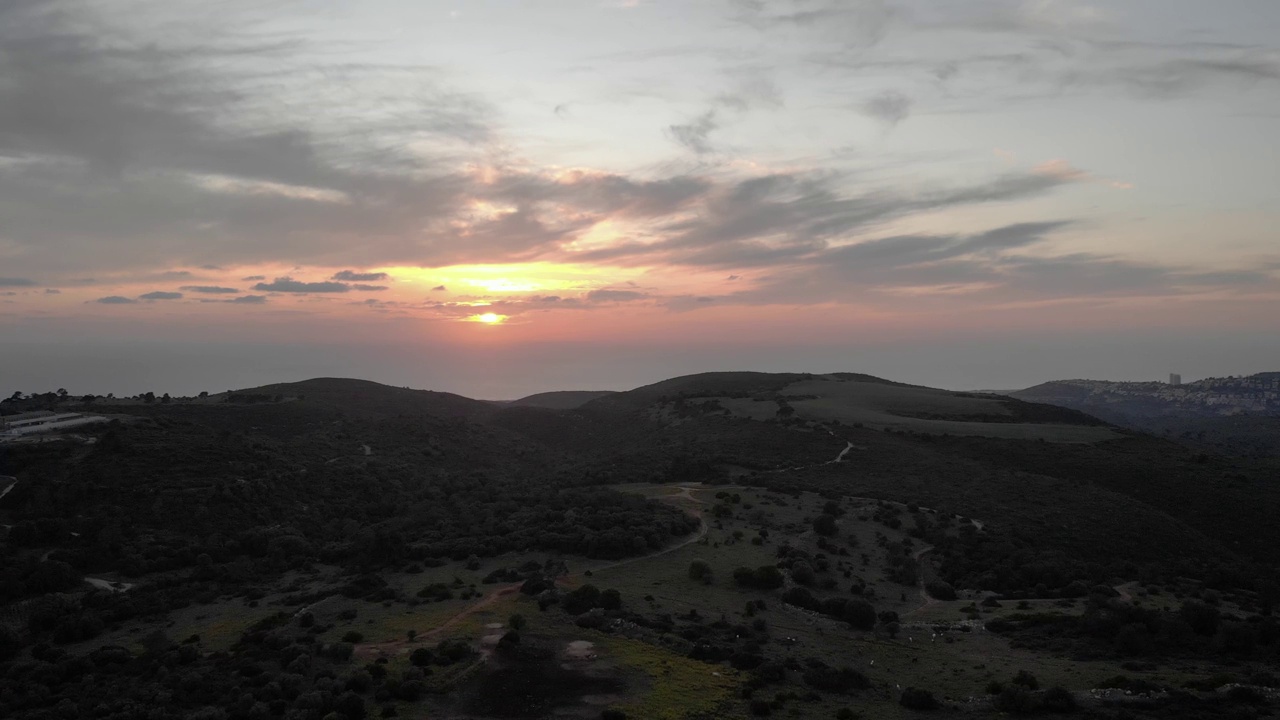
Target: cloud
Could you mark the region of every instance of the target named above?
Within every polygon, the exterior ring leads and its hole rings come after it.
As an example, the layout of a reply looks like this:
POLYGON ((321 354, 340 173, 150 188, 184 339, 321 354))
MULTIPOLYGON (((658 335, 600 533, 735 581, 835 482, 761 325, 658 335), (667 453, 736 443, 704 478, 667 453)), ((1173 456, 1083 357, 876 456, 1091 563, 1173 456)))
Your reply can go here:
MULTIPOLYGON (((512 317, 532 312, 559 311, 588 311, 618 304, 645 301, 661 301, 664 297, 642 291, 617 288, 601 288, 575 296, 536 294, 520 296, 485 296, 463 297, 450 301, 429 302, 420 307, 438 315, 451 318, 463 318, 472 316, 478 313, 491 312, 512 317)), ((364 301, 372 306, 377 301, 364 301)))
POLYGON ((182 286, 180 290, 202 294, 234 294, 240 292, 238 289, 229 287, 215 286, 182 286))
POLYGON ((740 270, 749 267, 784 266, 817 256, 832 245, 891 220, 919 212, 1038 196, 1075 181, 1075 175, 1059 171, 1002 174, 981 182, 955 187, 923 188, 911 193, 897 193, 882 189, 869 189, 860 194, 841 194, 837 176, 820 173, 783 173, 746 179, 719 188, 707 198, 697 214, 665 224, 662 239, 650 242, 621 242, 609 247, 562 255, 577 262, 664 263, 740 270))
POLYGON ((267 296, 259 295, 247 295, 224 300, 210 299, 200 299, 201 303, 237 304, 238 305, 257 305, 266 304, 268 300, 267 296))
POLYGON ((897 91, 889 90, 880 93, 870 98, 862 104, 862 111, 869 116, 882 122, 891 127, 896 126, 906 119, 910 114, 913 103, 911 98, 897 91))
POLYGON ((139 299, 146 300, 173 300, 183 298, 183 294, 178 292, 154 291, 141 295, 139 299))
POLYGON ((434 292, 440 292, 447 291, 446 285, 439 285, 430 289, 434 292))
POLYGON ((281 41, 255 29, 185 41, 147 13, 125 25, 90 4, 24 2, 0 4, 0 157, 20 159, 0 164, 0 197, 6 197, 5 236, 17 248, 24 267, 50 274, 72 273, 85 266, 121 271, 144 266, 160 256, 197 267, 223 267, 271 261, 297 263, 312 253, 343 263, 363 245, 406 263, 438 253, 430 239, 420 248, 417 236, 422 229, 445 240, 456 202, 476 181, 462 172, 453 143, 486 143, 492 139, 492 109, 478 97, 447 88, 439 71, 424 67, 346 64, 297 39, 281 41), (311 102, 326 108, 365 106, 380 108, 377 114, 316 113, 311 102), (317 192, 349 199, 343 203, 314 203, 317 192))
POLYGON ((765 2, 761 0, 732 0, 736 20, 763 32, 785 29, 809 30, 824 38, 848 48, 863 49, 874 46, 884 39, 891 25, 901 12, 884 0, 793 0, 789 2, 765 2))
POLYGON ((246 276, 248 277, 241 278, 241 281, 246 282, 261 281, 266 279, 265 276, 259 275, 246 276))
POLYGON ((725 121, 721 110, 732 116, 740 117, 755 108, 780 108, 783 104, 781 91, 773 80, 755 69, 737 72, 738 77, 731 88, 714 96, 708 109, 687 123, 671 125, 667 129, 668 136, 677 143, 699 155, 711 153, 714 149, 711 139, 711 134, 723 127, 725 121))
MULTIPOLYGON (((791 83, 799 62, 845 63, 868 72, 826 76, 897 89, 855 99, 864 114, 893 128, 946 93, 950 103, 970 102, 985 111, 1011 87, 1030 96, 1103 89, 1172 94, 1213 87, 1272 87, 1279 76, 1274 51, 1173 41, 1161 46, 1107 41, 1101 19, 1072 11, 1079 3, 962 2, 909 13, 875 0, 737 1, 737 20, 770 35, 757 44, 768 56, 746 58, 701 44, 687 52, 726 60, 734 66, 666 131, 669 140, 697 156, 626 173, 535 165, 484 100, 457 90, 433 67, 349 66, 303 41, 246 33, 187 42, 144 19, 112 25, 83 2, 48 7, 25 0, 0 5, 0 195, 5 199, 4 272, 69 287, 68 278, 86 274, 154 280, 191 274, 164 268, 348 267, 325 282, 251 276, 245 291, 297 293, 377 292, 391 278, 359 268, 546 261, 715 270, 713 277, 745 277, 726 298, 828 296, 874 288, 954 288, 1029 297, 1074 278, 1110 293, 1126 278, 1132 288, 1166 290, 1248 286, 1240 276, 1166 268, 1106 257, 1064 255, 1050 261, 1036 242, 1062 225, 1032 223, 973 234, 885 236, 896 221, 937 211, 1041 197, 1073 183, 1108 182, 1060 161, 963 184, 941 186, 918 174, 908 184, 877 183, 856 166, 828 172, 825 159, 789 142, 733 163, 714 158, 721 133, 748 114, 783 107, 782 86, 808 101, 830 81, 812 72, 812 87, 791 83), (899 26, 919 32, 919 53, 884 39, 899 26)), ((526 298, 513 312, 624 301, 621 289, 594 296, 526 298)), ((186 285, 192 294, 232 297, 241 290, 213 285, 186 285)), ((704 305, 708 296, 691 295, 672 304, 704 305)), ((835 102, 850 103, 846 82, 835 102)), ((214 275, 184 282, 227 282, 214 275)))
POLYGON ((47 295, 57 295, 62 293, 59 289, 52 288, 48 288, 43 292, 47 295))
POLYGON ((710 142, 710 134, 720 127, 715 110, 708 110, 689 123, 669 126, 668 131, 674 141, 697 154, 704 154, 712 152, 713 148, 710 142))
POLYGON ((351 286, 344 283, 327 281, 315 282, 309 282, 297 281, 290 277, 280 277, 269 283, 264 282, 256 284, 253 289, 266 292, 301 293, 344 293, 351 290, 351 286))
POLYGON ((754 108, 764 107, 777 109, 783 106, 782 91, 772 79, 754 70, 750 70, 730 89, 716 96, 713 105, 744 113, 754 108))
POLYGON ((1280 83, 1280 58, 1274 53, 1260 50, 1225 54, 1220 51, 1196 50, 1200 56, 1167 57, 1167 53, 1135 52, 1131 49, 1125 52, 1103 52, 1096 65, 1077 68, 1065 74, 1061 82, 1070 85, 1116 85, 1146 97, 1171 98, 1217 86, 1246 88, 1261 84, 1280 83))
POLYGON ((803 40, 815 48, 805 59, 824 68, 875 74, 890 72, 906 82, 927 74, 949 91, 936 100, 951 109, 987 113, 998 112, 1012 102, 1059 101, 1070 95, 1081 97, 1103 91, 1170 100, 1217 89, 1236 91, 1280 84, 1280 58, 1273 43, 1240 41, 1243 33, 1228 30, 1214 21, 1234 15, 1227 11, 1212 19, 1192 12, 1173 18, 1155 8, 1126 7, 1122 14, 1106 5, 1064 0, 988 0, 965 3, 900 4, 901 10, 886 3, 855 0, 804 0, 800 2, 739 3, 738 19, 764 31, 786 30, 803 34, 803 40), (869 33, 859 41, 842 44, 836 38, 840 13, 851 20, 860 8, 869 33), (905 54, 897 42, 876 46, 896 25, 905 29, 902 45, 912 50, 905 54))
POLYGON ((133 299, 121 296, 106 296, 98 299, 94 302, 102 304, 135 304, 137 301, 133 299))
POLYGON ((35 281, 29 279, 8 277, 0 277, 0 287, 28 287, 38 285, 35 281))
POLYGON ((332 280, 358 282, 374 282, 386 280, 390 277, 386 272, 360 272, 349 270, 344 270, 334 274, 331 278, 332 280))
POLYGON ((588 292, 586 296, 586 300, 593 303, 612 302, 629 302, 644 299, 650 296, 647 293, 636 291, 612 289, 599 289, 588 292))
MULTIPOLYGON (((905 302, 941 297, 954 307, 957 297, 964 297, 972 308, 1085 298, 1162 297, 1202 292, 1249 291, 1277 287, 1276 277, 1261 271, 1205 271, 1088 253, 1051 254, 1045 251, 1044 240, 1073 223, 1062 221, 1011 224, 968 235, 899 235, 826 248, 773 270, 755 286, 715 298, 718 304, 778 304, 842 302, 882 302, 889 295, 900 310, 905 302)), ((698 306, 691 298, 674 298, 667 303, 672 309, 689 310, 698 306)))

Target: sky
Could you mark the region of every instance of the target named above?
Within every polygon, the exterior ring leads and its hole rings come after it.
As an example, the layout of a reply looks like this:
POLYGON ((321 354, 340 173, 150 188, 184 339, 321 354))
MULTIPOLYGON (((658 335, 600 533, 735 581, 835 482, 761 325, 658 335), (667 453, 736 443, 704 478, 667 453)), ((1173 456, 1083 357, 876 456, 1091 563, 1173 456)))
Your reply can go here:
POLYGON ((861 372, 948 389, 1017 388, 1058 378, 1149 379, 1280 371, 1280 5, 1274 0, 504 0, 79 0, 0 1, 0 390, 194 394, 323 376, 355 377, 499 400, 552 389, 625 389, 686 373, 726 370, 861 372))

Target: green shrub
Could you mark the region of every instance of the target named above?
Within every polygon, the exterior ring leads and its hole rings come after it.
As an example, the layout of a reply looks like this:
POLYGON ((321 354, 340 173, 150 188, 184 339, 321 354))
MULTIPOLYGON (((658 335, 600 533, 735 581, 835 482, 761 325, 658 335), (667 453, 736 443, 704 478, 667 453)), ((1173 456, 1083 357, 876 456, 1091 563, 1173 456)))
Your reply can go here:
POLYGON ((1064 714, 1073 712, 1078 708, 1074 696, 1064 688, 1056 686, 1045 691, 1040 698, 1043 710, 1050 713, 1064 714))
POLYGON ((1031 673, 1025 670, 1021 670, 1011 679, 1011 684, 1023 686, 1031 690, 1035 690, 1039 688, 1039 684, 1037 678, 1031 673))
POLYGON ((1031 714, 1039 710, 1040 706, 1039 700, 1033 691, 1023 685, 1017 684, 1012 684, 1005 687, 993 700, 993 705, 997 710, 1014 714, 1031 714))
POLYGON ((932 710, 938 708, 938 703, 930 691, 925 690, 913 687, 909 687, 903 690, 899 702, 900 705, 909 709, 924 711, 932 710))

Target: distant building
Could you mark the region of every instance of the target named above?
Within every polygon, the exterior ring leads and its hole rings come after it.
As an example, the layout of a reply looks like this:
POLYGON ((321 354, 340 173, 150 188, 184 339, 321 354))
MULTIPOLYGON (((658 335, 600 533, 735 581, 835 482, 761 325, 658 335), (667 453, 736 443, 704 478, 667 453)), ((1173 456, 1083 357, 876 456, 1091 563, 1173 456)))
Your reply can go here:
POLYGON ((46 410, 40 410, 4 416, 0 416, 0 429, 14 423, 21 423, 32 420, 51 417, 58 413, 46 410))
POLYGON ((106 422, 106 419, 98 416, 86 416, 80 413, 29 413, 21 416, 12 416, 5 418, 3 426, 0 426, 0 436, 9 438, 42 433, 57 432, 83 426, 106 422))
POLYGON ((1169 384, 1173 386, 1178 386, 1182 384, 1181 375, 1176 373, 1171 373, 1169 376, 1169 384))

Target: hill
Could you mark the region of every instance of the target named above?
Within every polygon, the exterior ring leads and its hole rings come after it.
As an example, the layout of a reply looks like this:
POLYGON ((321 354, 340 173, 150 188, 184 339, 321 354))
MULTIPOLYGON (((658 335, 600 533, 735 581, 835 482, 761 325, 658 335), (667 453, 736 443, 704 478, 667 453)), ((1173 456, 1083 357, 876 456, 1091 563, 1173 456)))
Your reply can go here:
POLYGON ((655 413, 680 416, 694 405, 699 413, 718 412, 730 416, 762 421, 777 418, 862 425, 882 430, 887 429, 942 435, 969 435, 1069 442, 1095 442, 1119 437, 1104 423, 1085 414, 1000 396, 948 391, 909 385, 856 373, 806 374, 710 373, 681 377, 592 401, 583 408, 589 412, 613 412, 646 408, 655 413))
POLYGON ((532 395, 507 403, 508 406, 523 407, 535 407, 560 410, 575 409, 593 400, 614 394, 614 391, 551 391, 532 395))
POLYGON ((492 408, 486 403, 450 393, 394 387, 363 380, 336 378, 318 378, 299 382, 276 384, 232 392, 229 396, 219 396, 214 399, 228 399, 232 402, 252 402, 278 398, 289 400, 302 399, 332 407, 343 412, 371 417, 388 417, 406 413, 431 415, 439 417, 462 418, 482 417, 492 413, 492 408))
POLYGON ((72 398, 51 393, 8 403, 11 409, 88 410, 114 420, 87 433, 4 446, 0 475, 16 477, 0 500, 0 710, 4 717, 306 718, 383 716, 732 718, 766 716, 903 718, 903 702, 984 717, 1080 707, 1087 717, 1242 717, 1241 710, 1274 712, 1269 671, 1280 659, 1280 626, 1271 616, 1280 557, 1280 493, 1274 464, 1218 455, 1121 429, 1075 410, 989 394, 947 392, 857 374, 712 373, 682 377, 562 408, 488 402, 333 377, 190 398, 72 398))

